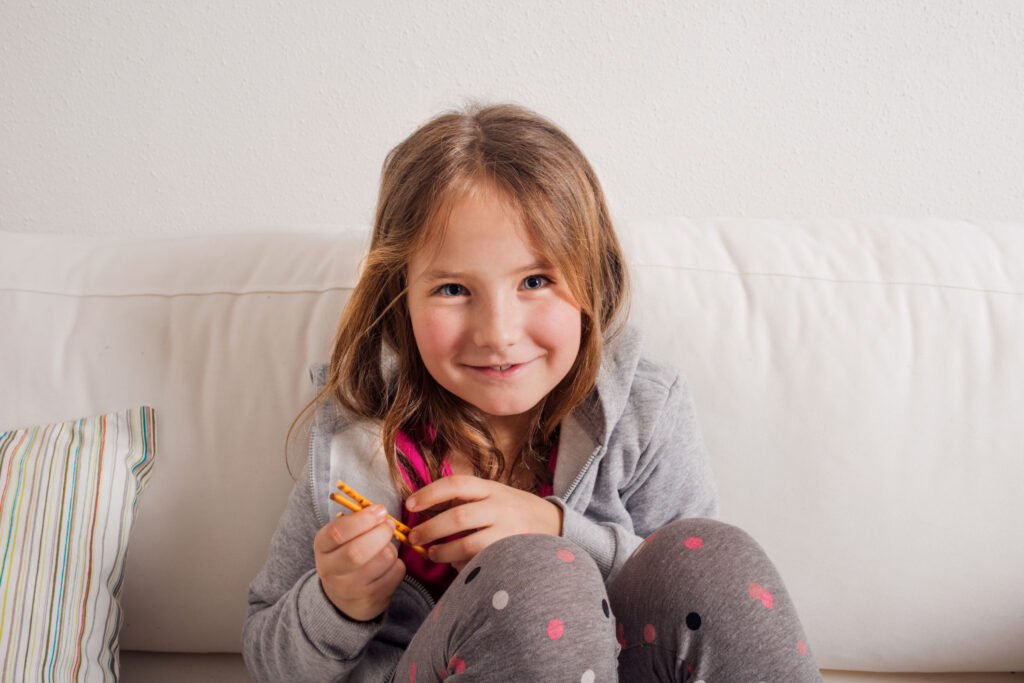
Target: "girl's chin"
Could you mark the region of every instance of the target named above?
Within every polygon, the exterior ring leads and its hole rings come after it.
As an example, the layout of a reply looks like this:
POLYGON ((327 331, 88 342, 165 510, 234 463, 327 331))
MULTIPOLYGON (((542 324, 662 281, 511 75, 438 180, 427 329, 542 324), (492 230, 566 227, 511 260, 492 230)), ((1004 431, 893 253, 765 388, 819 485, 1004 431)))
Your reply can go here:
POLYGON ((535 387, 530 391, 478 391, 479 387, 465 386, 453 382, 445 388, 457 397, 491 417, 499 419, 511 419, 527 413, 537 405, 544 397, 546 393, 535 387))
POLYGON ((483 412, 490 418, 498 420, 512 420, 525 414, 535 405, 535 403, 526 407, 514 406, 492 406, 473 404, 483 412))
POLYGON ((481 400, 477 396, 475 401, 472 397, 462 396, 463 400, 472 405, 492 419, 499 420, 513 420, 524 415, 537 405, 540 399, 532 402, 528 400, 511 402, 507 401, 493 401, 481 400))

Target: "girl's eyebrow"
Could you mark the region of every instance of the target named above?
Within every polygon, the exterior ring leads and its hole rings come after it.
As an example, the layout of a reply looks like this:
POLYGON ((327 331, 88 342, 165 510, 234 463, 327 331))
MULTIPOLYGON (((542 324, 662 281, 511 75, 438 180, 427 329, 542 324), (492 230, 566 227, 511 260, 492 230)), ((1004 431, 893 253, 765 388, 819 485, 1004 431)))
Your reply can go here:
POLYGON ((421 277, 422 280, 432 281, 439 280, 454 280, 461 279, 463 275, 455 272, 436 269, 425 272, 421 277))
MULTIPOLYGON (((469 273, 452 271, 440 269, 432 269, 422 275, 422 279, 427 281, 450 280, 462 280, 469 277, 469 273)), ((526 266, 512 270, 509 274, 516 275, 531 272, 550 270, 554 267, 548 261, 536 261, 526 266)))

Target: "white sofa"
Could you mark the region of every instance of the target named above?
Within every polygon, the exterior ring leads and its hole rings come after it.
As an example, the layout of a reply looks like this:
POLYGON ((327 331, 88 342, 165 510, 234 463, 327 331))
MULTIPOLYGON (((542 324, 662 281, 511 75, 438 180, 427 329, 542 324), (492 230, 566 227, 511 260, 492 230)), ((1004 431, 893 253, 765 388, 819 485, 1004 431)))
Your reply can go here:
MULTIPOLYGON (((697 221, 674 219, 619 222, 636 281, 632 317, 645 330, 650 352, 683 367, 690 381, 721 492, 722 518, 746 529, 761 541, 786 578, 826 680, 903 680, 893 672, 911 672, 910 680, 1024 680, 1009 673, 1024 667, 1024 225, 905 219, 697 221), (923 672, 960 672, 935 678, 923 672)), ((293 482, 285 463, 285 437, 289 424, 311 396, 307 367, 325 357, 368 239, 365 228, 241 235, 80 237, 0 233, 0 431, 146 405, 155 408, 158 448, 151 479, 138 504, 122 592, 121 671, 125 680, 248 680, 238 652, 248 583, 264 559, 267 544, 293 482)), ((292 446, 291 471, 300 472, 306 449, 301 440, 292 446)))

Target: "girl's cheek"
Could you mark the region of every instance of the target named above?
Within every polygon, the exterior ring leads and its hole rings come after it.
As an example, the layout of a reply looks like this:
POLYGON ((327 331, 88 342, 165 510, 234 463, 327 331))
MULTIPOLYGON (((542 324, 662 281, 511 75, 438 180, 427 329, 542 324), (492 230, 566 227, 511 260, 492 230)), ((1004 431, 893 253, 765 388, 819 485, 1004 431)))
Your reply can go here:
POLYGON ((458 314, 451 310, 441 307, 421 312, 415 325, 418 343, 422 352, 426 349, 436 352, 440 352, 455 346, 461 333, 460 331, 462 323, 458 314))
POLYGON ((553 298, 537 311, 532 325, 538 333, 562 346, 572 346, 578 351, 581 336, 582 320, 580 309, 572 302, 561 298, 553 298))
POLYGON ((424 326, 427 331, 436 336, 451 336, 453 332, 459 325, 459 320, 460 316, 452 310, 439 307, 439 308, 427 311, 424 316, 424 326))

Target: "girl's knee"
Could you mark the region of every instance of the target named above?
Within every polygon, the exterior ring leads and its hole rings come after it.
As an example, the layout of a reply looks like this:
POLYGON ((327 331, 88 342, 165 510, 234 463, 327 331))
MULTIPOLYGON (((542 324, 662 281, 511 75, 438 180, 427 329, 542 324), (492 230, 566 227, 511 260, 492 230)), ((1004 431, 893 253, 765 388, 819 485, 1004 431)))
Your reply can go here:
POLYGON ((531 614, 544 615, 559 610, 571 615, 580 614, 610 617, 610 609, 602 575, 590 555, 568 539, 544 534, 514 535, 500 540, 480 552, 463 568, 448 591, 453 599, 477 605, 490 605, 496 610, 517 620, 531 614))
MULTIPOLYGON (((632 658, 641 656, 645 645, 656 644, 686 665, 688 672, 733 672, 718 678, 736 680, 732 666, 747 661, 758 671, 783 670, 782 666, 814 672, 814 667, 795 610, 779 574, 759 544, 743 529, 710 519, 684 519, 668 524, 647 538, 624 565, 609 586, 609 595, 617 618, 620 643, 632 658), (747 651, 750 658, 734 657, 733 664, 719 654, 747 651)), ((800 676, 791 680, 809 680, 800 676)))
POLYGON ((534 533, 525 533, 510 536, 500 539, 478 553, 474 560, 491 555, 498 556, 512 555, 519 557, 534 551, 544 552, 551 549, 569 548, 574 550, 578 547, 570 540, 554 535, 534 533))
POLYGON ((693 518, 672 522, 649 536, 636 550, 612 581, 609 590, 615 612, 637 610, 679 615, 689 630, 698 631, 711 619, 721 622, 723 605, 730 604, 729 611, 771 608, 774 601, 784 590, 775 568, 760 545, 746 532, 734 526, 711 519, 693 518))
POLYGON ((754 539, 743 529, 719 520, 708 518, 683 518, 670 523, 655 532, 651 537, 661 536, 665 538, 671 537, 676 538, 680 537, 697 539, 712 538, 730 543, 758 545, 754 539))
POLYGON ((644 555, 647 564, 660 555, 676 561, 687 557, 694 561, 685 564, 697 568, 709 561, 717 565, 744 565, 770 563, 762 546, 749 534, 741 528, 714 519, 702 518, 684 518, 670 523, 648 536, 634 552, 634 556, 644 555))
POLYGON ((556 678, 580 679, 588 671, 602 679, 613 677, 617 650, 612 613, 599 569, 587 553, 565 538, 538 534, 507 537, 493 544, 476 555, 459 574, 442 598, 432 617, 446 633, 446 656, 457 656, 468 666, 473 665, 477 671, 499 671, 504 665, 516 671, 550 674, 553 661, 566 670, 558 670, 556 678))
POLYGON ((564 591, 563 582, 569 580, 567 572, 571 573, 571 580, 582 586, 603 587, 603 579, 596 564, 587 552, 568 539, 546 534, 522 534, 504 538, 492 544, 476 555, 460 573, 456 580, 473 581, 482 576, 485 571, 493 578, 502 577, 504 581, 540 586, 550 583, 564 591))

